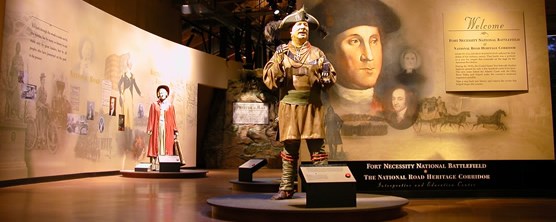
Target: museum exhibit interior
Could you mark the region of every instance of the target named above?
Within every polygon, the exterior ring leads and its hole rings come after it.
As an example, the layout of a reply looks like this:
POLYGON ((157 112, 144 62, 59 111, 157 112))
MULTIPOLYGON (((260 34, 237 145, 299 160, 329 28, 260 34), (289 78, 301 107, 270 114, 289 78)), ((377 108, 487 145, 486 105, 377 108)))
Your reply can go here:
POLYGON ((556 216, 556 168, 554 138, 554 93, 556 89, 556 0, 121 0, 0 0, 1 59, 0 69, 0 221, 452 221, 553 221, 556 216))

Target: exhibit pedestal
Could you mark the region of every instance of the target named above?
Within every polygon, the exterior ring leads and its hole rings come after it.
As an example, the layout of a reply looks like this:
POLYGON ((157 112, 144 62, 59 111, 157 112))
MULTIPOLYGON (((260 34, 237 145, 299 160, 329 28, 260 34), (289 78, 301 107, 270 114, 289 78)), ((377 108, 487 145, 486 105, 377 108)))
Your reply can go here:
POLYGON ((356 207, 356 182, 350 170, 347 166, 343 166, 327 165, 323 166, 303 165, 300 169, 302 181, 302 186, 307 195, 307 208, 332 207, 356 207))
POLYGON ((160 156, 158 157, 159 165, 159 171, 162 172, 180 172, 181 163, 180 160, 179 156, 160 156))
POLYGON ((180 171, 176 172, 167 172, 151 171, 145 172, 130 170, 121 170, 120 173, 121 173, 123 177, 138 178, 194 178, 203 178, 207 176, 208 170, 185 169, 181 169, 180 171))
POLYGON ((276 192, 279 188, 280 182, 280 178, 256 178, 248 182, 237 180, 230 180, 230 183, 232 183, 232 190, 236 191, 255 192, 276 192))
POLYGON ((207 200, 207 202, 211 207, 211 216, 216 219, 230 221, 317 221, 321 222, 336 221, 379 221, 390 220, 404 216, 403 206, 409 203, 407 199, 399 197, 369 194, 357 194, 356 200, 357 202, 356 207, 314 208, 310 208, 306 206, 306 193, 295 193, 292 199, 278 200, 270 200, 274 193, 250 193, 248 194, 236 194, 214 197, 207 200))
POLYGON ((152 164, 150 163, 140 163, 136 165, 134 169, 136 173, 137 172, 147 172, 151 171, 152 164))
POLYGON ((240 166, 239 165, 238 174, 238 180, 244 182, 252 182, 253 180, 253 173, 260 169, 262 167, 267 164, 267 163, 266 159, 254 158, 256 159, 251 159, 246 162, 240 166))

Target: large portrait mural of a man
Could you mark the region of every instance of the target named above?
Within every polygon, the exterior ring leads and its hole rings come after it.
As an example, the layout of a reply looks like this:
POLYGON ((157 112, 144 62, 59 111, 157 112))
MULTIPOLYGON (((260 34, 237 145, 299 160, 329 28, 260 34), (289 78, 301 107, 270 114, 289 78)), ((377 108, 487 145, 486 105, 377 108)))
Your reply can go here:
POLYGON ((384 119, 386 93, 390 84, 387 78, 389 70, 384 66, 385 52, 385 46, 388 40, 388 35, 399 30, 401 24, 398 16, 393 9, 380 1, 371 1, 357 0, 348 4, 335 0, 331 1, 323 1, 310 10, 322 19, 328 36, 322 40, 315 39, 315 44, 323 48, 329 56, 332 63, 337 66, 338 78, 338 83, 329 90, 327 100, 344 122, 341 134, 349 136, 377 136, 386 135, 388 130, 387 123, 384 119))
POLYGON ((329 103, 344 122, 342 134, 348 136, 382 136, 387 134, 388 128, 385 113, 390 95, 387 95, 393 82, 388 77, 392 69, 385 66, 387 57, 386 46, 389 39, 388 35, 399 30, 401 25, 400 19, 394 10, 380 1, 358 1, 347 4, 336 1, 322 1, 310 10, 322 19, 328 36, 315 44, 324 48, 333 64, 338 67, 338 84, 330 89, 327 95, 329 103))
MULTIPOLYGON (((542 122, 527 122, 516 117, 527 112, 536 118, 550 120, 550 116, 543 112, 532 113, 510 101, 516 99, 508 95, 485 92, 463 93, 450 93, 445 89, 446 73, 442 62, 445 58, 442 34, 442 14, 460 9, 442 3, 434 4, 434 10, 422 3, 393 0, 355 0, 347 2, 340 0, 308 0, 303 2, 308 12, 318 18, 326 38, 314 34, 310 41, 322 49, 336 69, 338 81, 323 96, 323 100, 333 113, 326 114, 342 124, 334 124, 325 141, 333 160, 367 160, 371 159, 392 160, 491 159, 544 158, 540 152, 530 152, 525 149, 514 148, 518 144, 529 147, 543 146, 547 153, 553 153, 551 134, 533 134, 539 144, 533 145, 519 139, 519 132, 525 124, 543 128, 542 122), (497 154, 499 149, 506 149, 503 157, 497 154), (424 12, 416 13, 417 8, 424 12)), ((543 109, 539 97, 532 94, 521 94, 519 99, 532 100, 539 111, 543 109)), ((547 124, 546 131, 551 132, 551 127, 547 124)))

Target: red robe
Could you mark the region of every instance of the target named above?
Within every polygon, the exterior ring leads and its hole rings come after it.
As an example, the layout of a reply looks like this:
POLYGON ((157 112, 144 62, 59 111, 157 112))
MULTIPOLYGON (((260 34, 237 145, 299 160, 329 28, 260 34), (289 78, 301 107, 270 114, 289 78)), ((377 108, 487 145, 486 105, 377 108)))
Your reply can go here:
MULTIPOLYGON (((151 104, 149 112, 149 116, 147 128, 147 132, 152 132, 152 133, 149 139, 149 145, 147 153, 147 156, 152 157, 158 157, 159 147, 158 141, 159 133, 159 129, 160 107, 161 102, 158 101, 151 104)), ((178 131, 175 120, 175 112, 174 107, 171 103, 168 108, 165 112, 165 124, 166 136, 165 140, 166 144, 166 155, 174 155, 173 149, 174 139, 174 132, 178 131)))

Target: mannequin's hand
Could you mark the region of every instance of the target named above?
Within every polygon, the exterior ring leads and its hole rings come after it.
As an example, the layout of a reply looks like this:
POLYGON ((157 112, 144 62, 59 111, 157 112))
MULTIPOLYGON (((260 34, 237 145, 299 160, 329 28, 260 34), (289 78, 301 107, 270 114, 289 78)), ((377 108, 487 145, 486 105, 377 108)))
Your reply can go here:
POLYGON ((324 85, 330 84, 332 81, 330 77, 330 70, 329 63, 326 63, 322 65, 323 68, 320 77, 320 81, 322 86, 324 87, 324 85))

